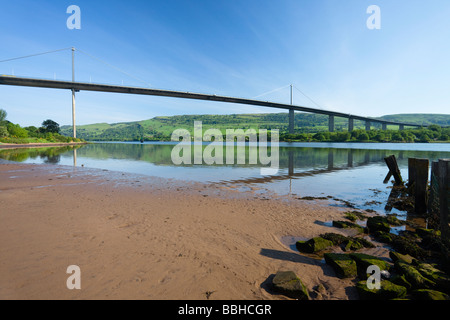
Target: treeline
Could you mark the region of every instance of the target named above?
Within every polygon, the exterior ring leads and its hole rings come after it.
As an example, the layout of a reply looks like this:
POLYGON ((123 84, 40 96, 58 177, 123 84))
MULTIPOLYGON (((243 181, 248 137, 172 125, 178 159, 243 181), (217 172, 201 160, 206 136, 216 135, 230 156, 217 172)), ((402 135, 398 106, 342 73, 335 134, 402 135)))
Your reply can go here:
POLYGON ((285 141, 314 142, 404 142, 413 143, 446 142, 450 141, 450 128, 442 128, 437 125, 432 125, 426 128, 398 130, 371 130, 367 131, 362 129, 357 129, 350 132, 347 131, 335 132, 301 133, 296 134, 282 133, 280 135, 280 140, 285 141))
POLYGON ((14 124, 6 119, 7 115, 6 110, 0 109, 0 142, 5 143, 17 144, 36 143, 59 143, 82 142, 82 140, 69 137, 60 134, 60 127, 58 123, 50 119, 43 121, 41 127, 38 128, 34 126, 22 127, 18 124, 14 124))

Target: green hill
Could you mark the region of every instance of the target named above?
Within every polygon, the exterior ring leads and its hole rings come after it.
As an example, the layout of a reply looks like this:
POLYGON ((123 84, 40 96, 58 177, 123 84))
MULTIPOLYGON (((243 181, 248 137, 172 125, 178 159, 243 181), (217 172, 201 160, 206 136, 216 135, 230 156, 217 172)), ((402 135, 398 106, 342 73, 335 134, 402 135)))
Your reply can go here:
MULTIPOLYGON (((143 139, 148 140, 169 140, 174 129, 188 129, 192 135, 194 121, 202 121, 203 129, 215 128, 220 130, 225 134, 225 129, 246 129, 250 128, 259 129, 279 129, 281 133, 288 131, 288 113, 271 113, 269 114, 244 114, 222 115, 197 115, 163 116, 141 121, 110 124, 104 123, 77 126, 77 137, 90 141, 134 141, 143 139)), ((308 113, 295 113, 295 120, 296 134, 309 134, 328 131, 328 116, 308 113)), ((450 126, 450 115, 428 114, 407 114, 403 115, 386 115, 378 119, 420 124, 425 126, 435 124, 442 126, 450 126)), ((346 131, 348 124, 347 119, 335 118, 335 125, 336 131, 346 131)), ((72 136, 72 126, 62 126, 61 131, 62 135, 72 136)), ((365 123, 361 121, 355 121, 355 129, 363 129, 365 123)), ((398 126, 394 126, 390 129, 398 130, 398 126)), ((375 128, 382 127, 375 124, 375 128)))

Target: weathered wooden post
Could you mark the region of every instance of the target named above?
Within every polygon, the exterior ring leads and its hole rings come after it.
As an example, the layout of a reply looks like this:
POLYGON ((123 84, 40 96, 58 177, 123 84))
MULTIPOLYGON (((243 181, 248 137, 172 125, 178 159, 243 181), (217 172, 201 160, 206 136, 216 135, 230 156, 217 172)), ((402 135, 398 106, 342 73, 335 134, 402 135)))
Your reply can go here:
POLYGON ((449 203, 450 189, 449 185, 450 177, 450 159, 441 159, 438 164, 439 172, 439 191, 440 213, 440 227, 442 236, 449 240, 450 238, 449 214, 450 210, 449 206, 450 202, 449 203))
POLYGON ((394 176, 395 181, 395 185, 402 185, 403 181, 396 159, 394 155, 392 155, 385 158, 384 159, 389 169, 389 172, 384 181, 385 181, 386 184, 389 180, 391 176, 394 176))
POLYGON ((429 159, 424 159, 408 158, 408 172, 409 178, 408 188, 409 194, 414 196, 414 204, 415 212, 419 214, 423 214, 427 212, 427 189, 428 179, 429 159))
POLYGON ((428 203, 427 208, 428 206, 428 228, 434 229, 438 229, 440 224, 440 219, 439 188, 439 164, 436 160, 431 163, 430 187, 429 192, 428 203))

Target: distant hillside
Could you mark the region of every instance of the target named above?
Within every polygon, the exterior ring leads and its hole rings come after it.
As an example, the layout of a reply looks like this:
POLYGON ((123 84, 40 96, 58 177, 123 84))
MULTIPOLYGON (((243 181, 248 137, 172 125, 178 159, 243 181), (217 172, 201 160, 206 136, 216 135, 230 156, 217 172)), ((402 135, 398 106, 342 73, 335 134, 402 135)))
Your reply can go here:
POLYGON ((444 127, 446 126, 450 126, 450 114, 397 114, 395 115, 386 115, 379 118, 380 119, 391 121, 396 121, 421 125, 426 126, 434 124, 444 127))
MULTIPOLYGON (((164 116, 136 122, 129 122, 110 124, 105 123, 77 126, 77 137, 90 141, 134 141, 142 139, 149 140, 170 140, 171 133, 176 129, 188 129, 192 134, 194 121, 202 121, 204 129, 213 128, 221 129, 224 134, 226 129, 246 129, 250 128, 259 129, 279 129, 281 133, 288 131, 288 113, 272 113, 270 114, 200 115, 164 116)), ((328 130, 328 116, 315 114, 303 113, 295 113, 295 120, 296 133, 311 133, 324 132, 328 130)), ((388 115, 378 118, 380 119, 410 123, 415 123, 423 125, 437 124, 441 126, 450 126, 450 115, 420 114, 407 114, 403 115, 388 115)), ((336 131, 346 130, 348 125, 347 119, 340 118, 336 118, 335 123, 336 131)), ((61 126, 61 132, 63 135, 72 136, 72 126, 61 126)), ((355 121, 355 129, 364 127, 363 121, 355 121)), ((398 129, 398 125, 392 128, 398 129)))

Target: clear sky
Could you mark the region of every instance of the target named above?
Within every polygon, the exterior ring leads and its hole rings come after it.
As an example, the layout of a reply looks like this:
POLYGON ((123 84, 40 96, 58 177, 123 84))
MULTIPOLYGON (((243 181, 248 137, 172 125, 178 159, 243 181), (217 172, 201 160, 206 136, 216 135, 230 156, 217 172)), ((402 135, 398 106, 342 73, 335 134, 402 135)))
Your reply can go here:
MULTIPOLYGON (((290 103, 289 87, 291 83, 315 102, 294 89, 294 104, 366 116, 378 116, 397 113, 450 113, 450 0, 419 1, 415 0, 152 0, 145 1, 129 0, 69 0, 10 1, 0 0, 0 60, 71 47, 81 49, 75 53, 76 81, 118 84, 250 98, 290 103), (68 30, 66 22, 71 15, 65 12, 70 5, 79 5, 81 12, 81 30, 68 30), (365 23, 371 15, 366 12, 370 4, 380 7, 381 29, 370 30, 365 23), (284 89, 263 95, 279 87, 284 89)), ((276 109, 158 97, 82 92, 77 95, 77 124, 122 122, 147 119, 157 116, 188 114, 215 114, 281 112, 276 109)), ((8 112, 8 119, 23 126, 40 125, 43 120, 51 118, 62 125, 71 123, 71 91, 20 87, 0 86, 0 107, 8 112)), ((18 60, 0 63, 0 74, 53 79, 71 80, 71 50, 18 60)))

